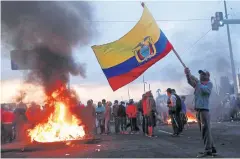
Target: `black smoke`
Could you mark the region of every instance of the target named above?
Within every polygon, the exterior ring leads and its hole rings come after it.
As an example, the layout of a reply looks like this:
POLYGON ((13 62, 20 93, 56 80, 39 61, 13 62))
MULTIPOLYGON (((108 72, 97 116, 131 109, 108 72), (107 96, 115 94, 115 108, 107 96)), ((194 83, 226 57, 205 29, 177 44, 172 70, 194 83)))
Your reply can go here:
POLYGON ((87 2, 67 1, 1 1, 1 14, 2 30, 2 34, 6 31, 11 34, 11 42, 8 38, 8 43, 10 43, 15 50, 14 54, 18 54, 19 60, 25 59, 25 63, 28 68, 33 68, 27 76, 27 82, 43 85, 46 92, 51 91, 58 81, 65 84, 68 80, 68 74, 75 75, 75 76, 80 75, 84 76, 84 68, 81 64, 76 63, 72 55, 72 49, 77 46, 85 45, 90 41, 93 29, 89 24, 84 22, 92 19, 91 8, 87 2))

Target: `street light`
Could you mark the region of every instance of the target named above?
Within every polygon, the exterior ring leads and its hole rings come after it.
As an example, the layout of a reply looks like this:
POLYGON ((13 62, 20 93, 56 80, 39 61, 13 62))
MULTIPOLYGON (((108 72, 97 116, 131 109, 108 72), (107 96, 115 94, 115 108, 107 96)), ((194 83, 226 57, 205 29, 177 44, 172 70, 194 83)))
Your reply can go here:
POLYGON ((144 81, 144 94, 146 92, 145 88, 145 84, 146 84, 148 83, 144 81))

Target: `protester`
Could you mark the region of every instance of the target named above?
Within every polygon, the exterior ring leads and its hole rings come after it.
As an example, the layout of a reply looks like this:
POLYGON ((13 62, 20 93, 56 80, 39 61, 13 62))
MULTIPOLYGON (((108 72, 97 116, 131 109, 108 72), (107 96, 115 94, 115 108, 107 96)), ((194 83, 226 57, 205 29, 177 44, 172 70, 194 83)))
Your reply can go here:
POLYGON ((239 94, 236 101, 236 106, 237 104, 238 109, 240 109, 240 94, 239 94))
POLYGON ((153 135, 154 121, 155 123, 154 118, 154 114, 156 111, 156 104, 152 94, 150 90, 149 92, 146 92, 142 101, 143 107, 143 112, 145 120, 145 130, 148 130, 147 134, 145 131, 145 135, 149 137, 155 136, 153 135))
POLYGON ((26 124, 27 120, 27 118, 25 114, 27 108, 26 104, 25 104, 22 102, 21 102, 16 106, 18 107, 14 110, 15 118, 15 124, 16 128, 15 126, 16 134, 16 140, 18 141, 22 139, 23 139, 23 138, 25 134, 24 125, 26 124))
POLYGON ((157 114, 156 107, 156 103, 153 97, 153 95, 151 91, 149 93, 149 98, 148 96, 149 100, 149 103, 148 101, 149 105, 148 104, 149 113, 148 117, 149 119, 147 120, 152 120, 152 122, 150 126, 149 124, 151 132, 150 133, 150 137, 156 137, 154 134, 154 129, 156 126, 156 120, 157 122, 156 115, 157 114))
POLYGON ((133 99, 130 99, 129 102, 129 104, 126 109, 126 113, 130 121, 131 133, 138 131, 137 124, 137 108, 135 104, 134 106, 134 102, 133 99))
POLYGON ((105 115, 104 113, 105 117, 105 134, 109 134, 110 132, 110 128, 109 124, 110 124, 111 110, 112 103, 109 101, 106 103, 105 111, 105 115))
POLYGON ((176 98, 176 119, 179 131, 179 133, 182 133, 183 128, 181 120, 181 116, 182 104, 181 98, 178 96, 175 90, 176 89, 172 89, 172 93, 176 98))
POLYGON ((177 100, 175 95, 173 93, 171 88, 168 88, 167 90, 168 102, 167 102, 169 110, 169 117, 170 115, 173 131, 173 132, 172 136, 174 137, 178 136, 180 132, 179 131, 179 126, 177 121, 176 108, 176 100, 177 100))
POLYGON ((120 132, 122 134, 127 134, 126 129, 126 110, 124 104, 125 104, 122 100, 119 106, 118 113, 119 122, 121 131, 120 129, 120 132))
POLYGON ((230 115, 231 119, 235 119, 237 115, 238 111, 237 105, 237 101, 235 97, 233 96, 230 100, 230 105, 231 109, 230 107, 231 111, 230 109, 230 115))
POLYGON ((102 104, 105 108, 106 106, 106 100, 104 99, 102 99, 102 104))
POLYGON ((4 133, 3 129, 2 118, 4 110, 3 106, 4 107, 3 103, 2 105, 1 103, 1 120, 0 118, 1 122, 1 133, 2 131, 1 136, 1 141, 3 144, 4 140, 4 134, 3 131, 4 133))
POLYGON ((105 122, 104 124, 104 118, 105 108, 100 101, 99 103, 98 101, 98 107, 97 105, 96 111, 97 117, 98 125, 100 128, 100 134, 103 134, 104 132, 104 128, 105 124, 104 126, 105 122))
POLYGON ((2 119, 3 133, 4 134, 3 139, 4 142, 12 142, 13 138, 13 123, 15 118, 14 113, 10 110, 8 105, 5 105, 5 109, 2 115, 2 119))
POLYGON ((42 114, 40 106, 38 105, 34 102, 32 102, 29 108, 27 108, 26 112, 26 116, 28 120, 28 123, 32 126, 30 127, 34 127, 38 122, 39 124, 39 122, 42 118, 41 119, 42 115, 41 117, 42 114))
POLYGON ((119 122, 118 113, 119 105, 118 104, 118 100, 115 100, 114 102, 113 109, 113 113, 115 128, 115 133, 119 133, 120 129, 119 131, 119 122))
POLYGON ((185 102, 186 98, 187 97, 183 96, 181 98, 181 103, 182 101, 181 105, 182 107, 180 116, 181 118, 182 125, 182 129, 184 129, 185 124, 187 124, 187 115, 186 114, 187 110, 185 102))
POLYGON ((145 99, 145 94, 143 94, 142 97, 143 98, 139 101, 138 106, 139 112, 141 112, 142 116, 142 127, 143 135, 147 135, 148 133, 148 129, 145 127, 148 127, 146 119, 147 120, 146 118, 145 120, 144 109, 143 102, 145 99))
POLYGON ((96 125, 95 121, 96 117, 96 113, 95 108, 93 104, 93 100, 88 100, 87 103, 86 109, 86 113, 88 116, 88 121, 85 121, 89 124, 84 128, 86 128, 86 132, 89 133, 90 136, 94 135, 95 132, 96 134, 96 128, 95 130, 96 126, 94 125, 96 125))
POLYGON ((210 123, 209 103, 209 97, 210 97, 213 86, 212 82, 210 80, 210 74, 208 71, 204 70, 199 70, 198 72, 200 76, 200 81, 189 72, 191 71, 187 68, 185 68, 185 72, 187 79, 188 83, 195 89, 194 93, 195 97, 195 110, 197 111, 197 115, 198 121, 201 125, 202 139, 204 140, 205 150, 204 152, 199 154, 197 157, 204 157, 211 156, 217 152, 215 147, 214 144, 211 132, 210 123))

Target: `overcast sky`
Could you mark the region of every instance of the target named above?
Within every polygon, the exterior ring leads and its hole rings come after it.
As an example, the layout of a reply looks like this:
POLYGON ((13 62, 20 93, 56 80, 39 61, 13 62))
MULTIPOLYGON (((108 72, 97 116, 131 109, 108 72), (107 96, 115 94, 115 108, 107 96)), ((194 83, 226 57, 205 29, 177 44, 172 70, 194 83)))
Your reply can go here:
MULTIPOLYGON (((224 11, 223 1, 196 1, 192 2, 188 1, 165 1, 155 2, 154 1, 145 3, 157 21, 160 27, 178 52, 187 66, 192 70, 193 74, 197 75, 197 69, 206 69, 210 71, 212 79, 216 78, 217 82, 220 75, 226 75, 231 78, 231 72, 226 27, 220 28, 220 31, 211 31, 211 24, 210 17, 214 15, 216 11, 224 11)), ((129 87, 131 97, 137 100, 140 98, 143 91, 142 76, 127 86, 124 87, 115 92, 112 91, 91 48, 92 45, 99 45, 114 41, 120 38, 134 27, 141 16, 143 10, 139 2, 131 2, 123 1, 121 2, 100 1, 96 2, 90 2, 95 19, 91 22, 86 22, 86 25, 93 25, 96 29, 96 34, 92 40, 91 43, 81 48, 75 48, 74 52, 77 60, 86 64, 87 75, 84 79, 80 77, 71 77, 71 84, 77 91, 84 103, 87 99, 91 98, 97 101, 103 98, 110 100, 119 99, 128 99, 127 91, 129 87)), ((175 88, 179 93, 184 94, 188 93, 190 89, 184 78, 183 67, 172 51, 170 54, 150 68, 144 73, 145 79, 151 86, 152 91, 155 93, 158 88, 164 90, 169 87, 175 88)), ((16 93, 23 85, 22 81, 24 73, 20 71, 12 71, 8 52, 4 51, 1 57, 1 102, 11 101, 16 93)), ((236 71, 240 68, 240 25, 230 25, 232 42, 236 71)), ((229 18, 240 18, 240 1, 228 1, 227 6, 229 13, 229 18)), ((27 87, 29 92, 28 100, 33 100, 40 96, 38 91, 33 87, 27 87)))

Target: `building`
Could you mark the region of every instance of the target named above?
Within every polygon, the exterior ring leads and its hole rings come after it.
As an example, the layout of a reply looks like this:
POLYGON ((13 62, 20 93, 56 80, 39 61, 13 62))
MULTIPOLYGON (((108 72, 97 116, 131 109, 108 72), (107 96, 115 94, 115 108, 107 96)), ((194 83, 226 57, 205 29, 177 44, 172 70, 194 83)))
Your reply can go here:
POLYGON ((219 93, 220 97, 221 97, 223 98, 227 93, 232 94, 234 93, 233 87, 234 86, 230 84, 230 81, 228 77, 226 76, 222 76, 220 79, 220 88, 219 93))
POLYGON ((240 93, 240 72, 238 75, 238 93, 240 93))

